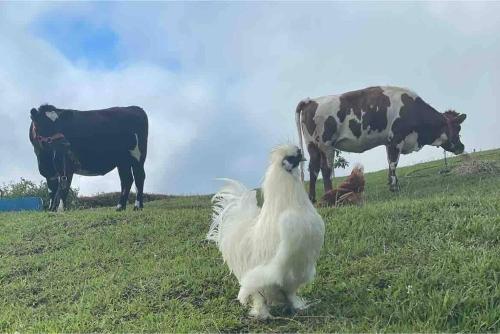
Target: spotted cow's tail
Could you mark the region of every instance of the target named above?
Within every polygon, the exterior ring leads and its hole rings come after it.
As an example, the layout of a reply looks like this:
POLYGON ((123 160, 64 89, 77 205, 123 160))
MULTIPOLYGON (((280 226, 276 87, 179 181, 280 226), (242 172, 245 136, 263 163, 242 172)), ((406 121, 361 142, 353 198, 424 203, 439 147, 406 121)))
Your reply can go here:
MULTIPOLYGON (((309 103, 309 98, 307 98, 300 101, 296 108, 296 112, 295 117, 299 140, 299 146, 302 152, 302 154, 305 154, 303 147, 303 136, 301 128, 301 118, 302 110, 305 104, 309 103)), ((300 161, 300 170, 301 180, 304 181, 304 163, 300 161)))

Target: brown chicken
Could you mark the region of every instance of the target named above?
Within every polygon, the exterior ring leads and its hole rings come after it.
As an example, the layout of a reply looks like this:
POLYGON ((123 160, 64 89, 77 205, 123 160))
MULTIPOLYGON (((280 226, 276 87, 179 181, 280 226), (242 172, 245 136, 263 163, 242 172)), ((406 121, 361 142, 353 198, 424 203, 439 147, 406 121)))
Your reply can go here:
POLYGON ((362 165, 356 165, 347 179, 342 182, 338 188, 326 192, 322 198, 320 205, 323 206, 334 206, 332 207, 343 205, 361 205, 363 201, 362 195, 364 191, 365 182, 362 165))

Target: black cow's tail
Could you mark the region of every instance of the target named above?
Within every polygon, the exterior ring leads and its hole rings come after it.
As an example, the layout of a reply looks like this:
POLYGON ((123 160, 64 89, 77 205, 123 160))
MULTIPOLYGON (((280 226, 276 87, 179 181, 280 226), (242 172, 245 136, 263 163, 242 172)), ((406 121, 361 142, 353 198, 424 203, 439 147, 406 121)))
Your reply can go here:
POLYGON ((146 159, 147 154, 148 138, 148 118, 146 112, 141 107, 135 106, 131 106, 133 114, 133 119, 134 125, 133 132, 135 133, 136 139, 137 147, 139 151, 139 157, 135 157, 139 163, 139 165, 143 167, 146 159))
MULTIPOLYGON (((302 100, 297 104, 295 117, 298 134, 299 140, 299 146, 301 150, 303 155, 305 154, 303 147, 303 136, 301 128, 301 118, 302 110, 305 104, 306 104, 310 101, 309 98, 307 98, 302 100)), ((300 161, 300 170, 301 180, 304 181, 304 163, 300 161)))
POLYGON ((139 163, 143 166, 145 162, 147 154, 148 131, 148 118, 145 112, 143 111, 144 112, 143 121, 143 127, 142 131, 138 134, 138 146, 140 153, 140 158, 139 163))

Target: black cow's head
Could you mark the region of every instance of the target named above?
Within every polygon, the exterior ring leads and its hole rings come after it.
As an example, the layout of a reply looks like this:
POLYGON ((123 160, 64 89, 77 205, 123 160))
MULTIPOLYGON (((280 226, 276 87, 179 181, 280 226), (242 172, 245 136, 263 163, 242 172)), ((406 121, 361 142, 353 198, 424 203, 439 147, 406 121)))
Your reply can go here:
POLYGON ((35 125, 37 130, 37 134, 41 136, 48 137, 53 135, 59 131, 59 114, 54 106, 50 105, 43 105, 38 108, 38 111, 35 107, 31 109, 31 118, 35 125))
POLYGON ((31 109, 31 118, 37 127, 41 135, 45 135, 49 136, 62 131, 62 128, 65 122, 69 120, 72 116, 72 110, 66 110, 58 109, 52 105, 44 104, 39 107, 38 109, 34 108, 31 109))
POLYGON ((55 143, 59 144, 63 142, 64 136, 62 133, 62 128, 65 121, 69 116, 69 111, 64 110, 60 110, 51 105, 46 104, 39 107, 38 109, 32 108, 30 112, 34 127, 34 132, 37 138, 35 138, 44 146, 48 145, 54 147, 55 143))
POLYGON ((444 131, 448 140, 445 140, 441 146, 444 149, 455 154, 461 154, 464 150, 464 146, 460 139, 460 132, 461 128, 460 124, 466 119, 466 114, 460 114, 452 110, 444 112, 444 116, 446 120, 446 125, 444 131))

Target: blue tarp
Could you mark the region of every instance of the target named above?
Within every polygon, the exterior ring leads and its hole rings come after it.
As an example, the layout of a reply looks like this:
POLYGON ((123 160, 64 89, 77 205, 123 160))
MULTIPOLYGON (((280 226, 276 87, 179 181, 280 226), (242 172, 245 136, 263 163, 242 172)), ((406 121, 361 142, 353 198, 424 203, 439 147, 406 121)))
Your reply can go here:
POLYGON ((17 211, 34 210, 39 211, 43 209, 43 200, 39 197, 23 197, 19 198, 0 198, 0 212, 5 211, 17 211))

